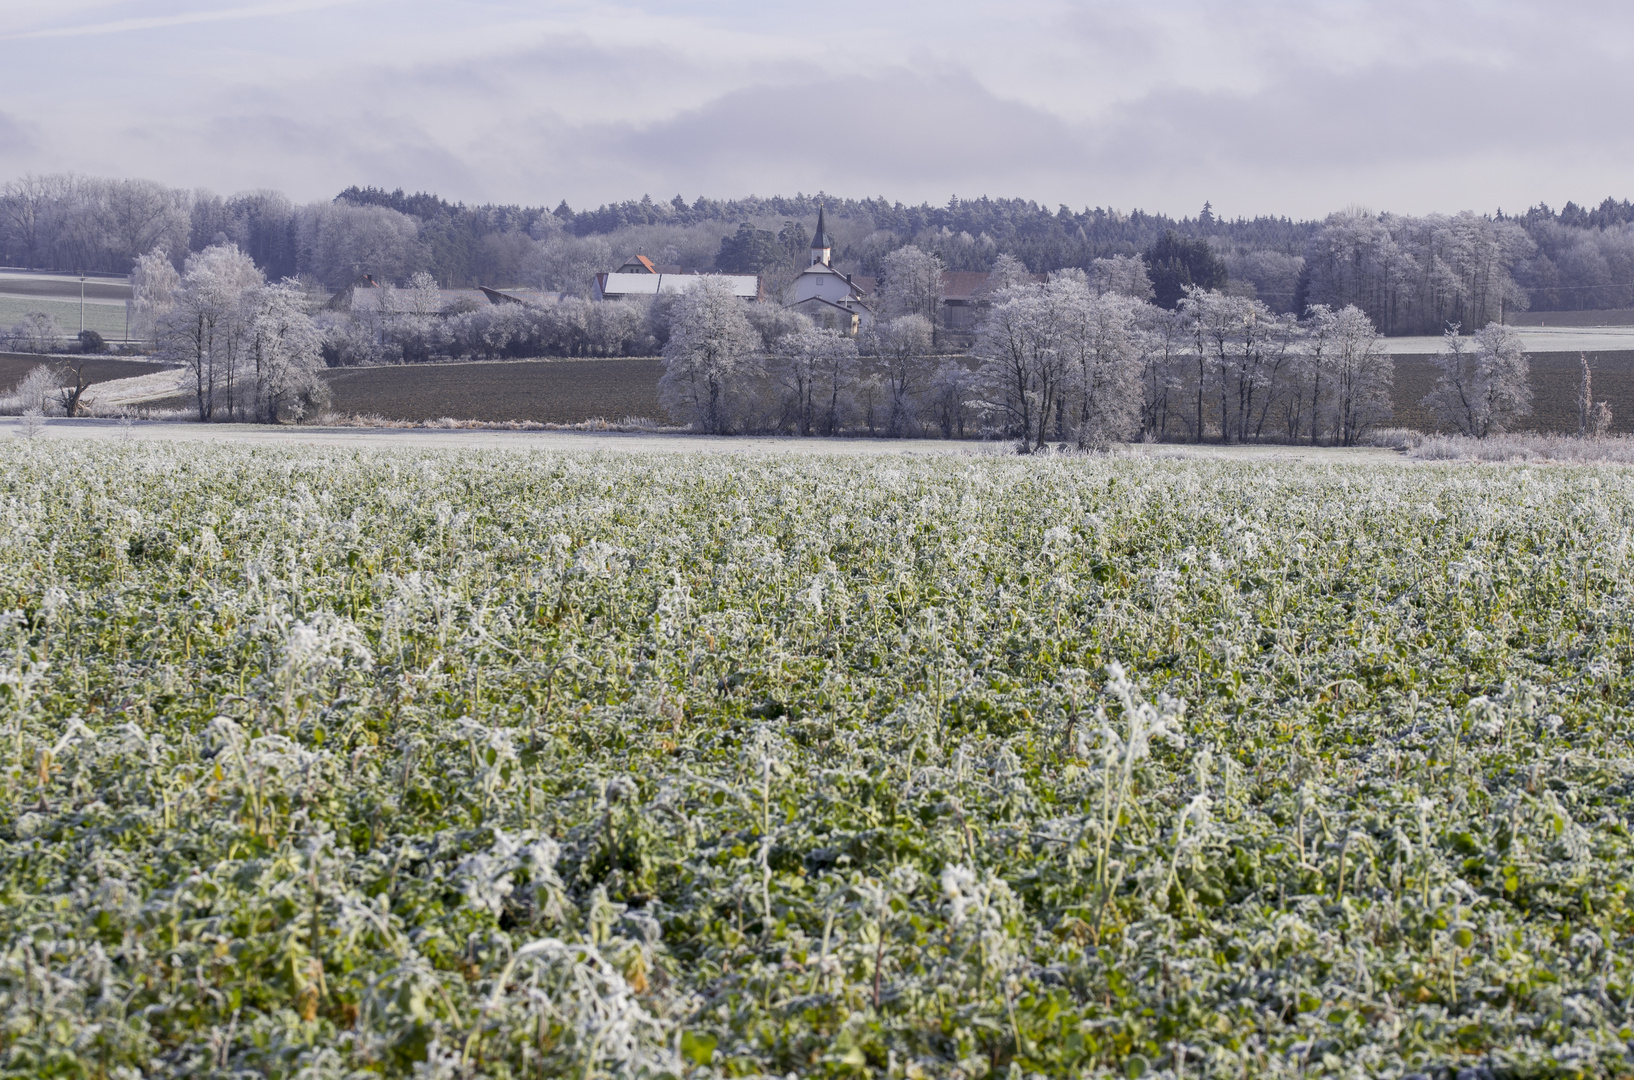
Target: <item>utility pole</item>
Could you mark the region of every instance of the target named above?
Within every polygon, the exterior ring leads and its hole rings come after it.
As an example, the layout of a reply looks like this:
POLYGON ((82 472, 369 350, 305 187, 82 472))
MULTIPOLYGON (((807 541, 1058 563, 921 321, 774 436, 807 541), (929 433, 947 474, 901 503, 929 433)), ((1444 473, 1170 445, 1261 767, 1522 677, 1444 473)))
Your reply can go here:
POLYGON ((83 334, 85 329, 84 321, 85 311, 85 287, 86 277, 82 272, 79 279, 81 287, 79 327, 80 334, 83 334))

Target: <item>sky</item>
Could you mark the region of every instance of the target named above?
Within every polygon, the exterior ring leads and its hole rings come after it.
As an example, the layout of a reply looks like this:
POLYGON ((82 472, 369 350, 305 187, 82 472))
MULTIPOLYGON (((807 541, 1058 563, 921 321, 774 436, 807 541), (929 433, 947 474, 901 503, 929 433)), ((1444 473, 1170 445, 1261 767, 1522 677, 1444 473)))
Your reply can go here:
POLYGON ((0 182, 32 171, 139 177, 223 193, 272 187, 299 201, 330 198, 349 184, 431 191, 455 201, 590 206, 621 199, 814 193, 936 203, 984 195, 1192 216, 1207 199, 1222 215, 1311 217, 1353 205, 1405 213, 1483 211, 1634 196, 1634 6, 1624 2, 1161 0, 800 4, 761 0, 441 0, 0 0, 0 182))

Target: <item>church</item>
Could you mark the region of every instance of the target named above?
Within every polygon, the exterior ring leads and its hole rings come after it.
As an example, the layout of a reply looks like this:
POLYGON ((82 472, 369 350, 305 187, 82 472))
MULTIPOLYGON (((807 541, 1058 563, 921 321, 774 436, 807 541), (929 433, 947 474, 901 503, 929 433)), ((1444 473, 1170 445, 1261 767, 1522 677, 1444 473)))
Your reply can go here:
POLYGON ((816 230, 812 241, 810 264, 796 279, 791 289, 793 300, 785 306, 807 315, 817 327, 834 329, 849 335, 855 335, 870 325, 875 317, 868 300, 875 282, 870 278, 856 278, 832 268, 833 240, 826 231, 825 210, 820 206, 816 230))

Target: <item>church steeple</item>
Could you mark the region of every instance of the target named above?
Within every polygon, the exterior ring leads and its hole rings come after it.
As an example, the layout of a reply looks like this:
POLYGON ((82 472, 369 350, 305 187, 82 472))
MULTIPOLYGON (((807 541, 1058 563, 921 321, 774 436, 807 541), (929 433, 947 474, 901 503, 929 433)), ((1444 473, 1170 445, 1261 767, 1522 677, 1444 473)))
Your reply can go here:
POLYGON ((829 266, 833 244, 832 238, 826 233, 824 206, 820 204, 817 224, 811 247, 811 265, 818 265, 829 266))

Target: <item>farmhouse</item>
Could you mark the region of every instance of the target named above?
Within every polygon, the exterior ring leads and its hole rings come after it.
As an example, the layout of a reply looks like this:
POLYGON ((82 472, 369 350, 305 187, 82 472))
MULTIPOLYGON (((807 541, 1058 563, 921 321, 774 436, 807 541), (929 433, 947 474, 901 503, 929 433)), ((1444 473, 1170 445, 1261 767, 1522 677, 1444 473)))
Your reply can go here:
POLYGON ((677 275, 685 272, 679 264, 656 264, 646 256, 637 254, 613 272, 617 274, 648 274, 677 275))
POLYGON ((833 244, 832 237, 826 232, 825 211, 820 207, 818 221, 812 243, 810 264, 796 279, 791 290, 794 299, 786 306, 807 315, 817 325, 854 335, 871 325, 875 314, 866 299, 873 291, 874 279, 854 278, 837 270, 831 265, 833 244))
MULTIPOLYGON (((941 289, 939 329, 957 335, 956 340, 973 334, 984 313, 991 307, 995 285, 992 274, 986 272, 944 271, 941 277, 941 289)), ((1048 281, 1048 275, 1033 273, 1030 277, 1035 284, 1042 285, 1048 281)))

